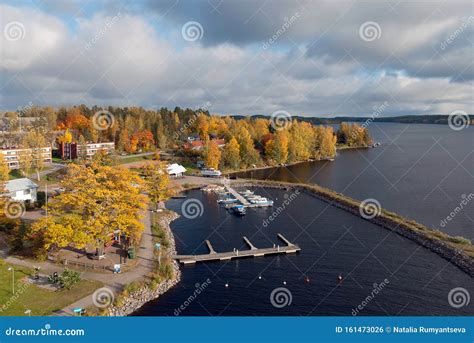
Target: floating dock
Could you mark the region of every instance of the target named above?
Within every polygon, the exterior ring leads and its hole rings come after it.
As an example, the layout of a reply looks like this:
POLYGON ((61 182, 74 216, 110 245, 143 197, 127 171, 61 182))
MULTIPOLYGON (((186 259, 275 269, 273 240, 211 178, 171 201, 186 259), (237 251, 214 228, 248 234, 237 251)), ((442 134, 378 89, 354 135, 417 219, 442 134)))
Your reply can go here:
POLYGON ((209 240, 205 241, 210 252, 208 254, 192 255, 175 255, 173 258, 184 264, 193 264, 197 262, 216 261, 220 261, 248 257, 253 257, 269 255, 296 253, 302 249, 297 245, 292 243, 279 233, 278 238, 285 242, 286 246, 276 246, 269 248, 258 248, 253 245, 248 238, 244 236, 243 239, 250 249, 241 251, 237 250, 226 252, 216 252, 212 246, 209 240))
POLYGON ((246 207, 268 207, 273 205, 271 204, 272 205, 265 203, 252 203, 242 195, 233 188, 228 185, 225 185, 225 190, 226 188, 227 192, 233 195, 236 200, 246 207))

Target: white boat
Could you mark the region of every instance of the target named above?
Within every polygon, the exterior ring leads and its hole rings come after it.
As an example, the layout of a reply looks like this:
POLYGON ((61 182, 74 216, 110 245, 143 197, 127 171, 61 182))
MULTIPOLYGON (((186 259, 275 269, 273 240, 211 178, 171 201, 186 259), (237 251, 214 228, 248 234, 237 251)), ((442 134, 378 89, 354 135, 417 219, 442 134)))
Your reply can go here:
POLYGON ((201 170, 201 175, 205 177, 220 177, 222 175, 221 171, 217 170, 213 168, 208 168, 210 169, 205 169, 201 170))
POLYGON ((251 203, 254 204, 269 204, 269 203, 273 204, 273 202, 272 200, 268 200, 268 199, 264 197, 259 197, 261 198, 258 198, 250 200, 251 203))
POLYGON ((221 199, 217 200, 217 203, 224 204, 231 204, 237 202, 238 200, 234 198, 227 198, 225 199, 221 199))
POLYGON ((210 184, 200 189, 206 192, 213 192, 220 193, 225 191, 225 187, 221 186, 215 185, 210 184))
POLYGON ((246 190, 242 192, 240 192, 241 195, 246 196, 250 196, 254 195, 254 192, 247 189, 248 190, 246 190))

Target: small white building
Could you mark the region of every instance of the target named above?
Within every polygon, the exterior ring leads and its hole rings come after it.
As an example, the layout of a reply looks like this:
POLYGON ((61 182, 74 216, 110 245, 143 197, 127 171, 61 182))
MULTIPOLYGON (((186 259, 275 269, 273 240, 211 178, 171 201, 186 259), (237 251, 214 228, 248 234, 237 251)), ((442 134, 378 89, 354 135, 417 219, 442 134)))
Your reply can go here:
POLYGON ((180 165, 176 163, 169 165, 167 168, 168 173, 170 177, 176 177, 174 178, 181 177, 182 177, 185 172, 186 172, 186 168, 181 165, 180 165))
POLYGON ((34 182, 27 178, 22 178, 18 179, 7 181, 5 187, 11 200, 24 202, 27 203, 37 203, 37 193, 38 185, 34 183, 34 182))

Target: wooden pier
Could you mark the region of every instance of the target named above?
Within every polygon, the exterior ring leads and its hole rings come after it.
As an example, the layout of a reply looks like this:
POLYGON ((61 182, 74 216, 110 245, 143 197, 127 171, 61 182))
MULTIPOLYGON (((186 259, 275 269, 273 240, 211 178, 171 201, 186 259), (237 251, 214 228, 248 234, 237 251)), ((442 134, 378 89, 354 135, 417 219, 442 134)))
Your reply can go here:
POLYGON ((249 201, 234 189, 231 187, 227 185, 225 187, 229 193, 230 193, 243 205, 247 207, 248 207, 251 205, 252 205, 249 201))
POLYGON ((228 185, 225 185, 225 187, 228 193, 232 194, 238 201, 239 202, 246 207, 250 207, 254 208, 261 207, 266 207, 271 206, 273 205, 266 204, 252 203, 248 200, 242 195, 233 188, 228 185))
POLYGON ((276 246, 269 248, 258 248, 253 245, 248 238, 244 236, 243 239, 250 249, 241 251, 237 250, 226 252, 216 252, 212 246, 209 240, 205 241, 210 252, 208 254, 192 255, 175 255, 173 258, 184 264, 193 264, 197 262, 230 260, 231 259, 249 257, 253 257, 269 255, 295 253, 301 250, 299 246, 290 242, 282 235, 278 233, 278 238, 287 244, 283 246, 276 246))

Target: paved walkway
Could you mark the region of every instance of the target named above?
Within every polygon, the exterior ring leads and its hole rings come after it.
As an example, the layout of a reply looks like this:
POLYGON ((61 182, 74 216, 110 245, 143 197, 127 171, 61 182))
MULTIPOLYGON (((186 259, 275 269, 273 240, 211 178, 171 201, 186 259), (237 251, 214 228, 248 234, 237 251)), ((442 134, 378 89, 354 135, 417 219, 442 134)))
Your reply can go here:
MULTIPOLYGON (((153 239, 151 229, 151 220, 150 211, 147 210, 144 214, 142 221, 145 227, 140 244, 136 253, 138 262, 137 266, 129 271, 119 274, 114 274, 111 272, 100 272, 85 271, 81 273, 81 279, 95 280, 101 282, 116 293, 120 291, 127 285, 134 281, 142 280, 147 274, 153 270, 154 262, 153 264, 154 250, 153 239)), ((54 272, 63 272, 64 266, 54 264, 47 262, 33 262, 6 255, 5 248, 0 241, 0 258, 2 258, 8 263, 31 268, 40 266, 42 274, 50 274, 54 272)), ((56 313, 56 315, 73 315, 72 308, 85 308, 93 305, 92 295, 88 295, 56 313)))

